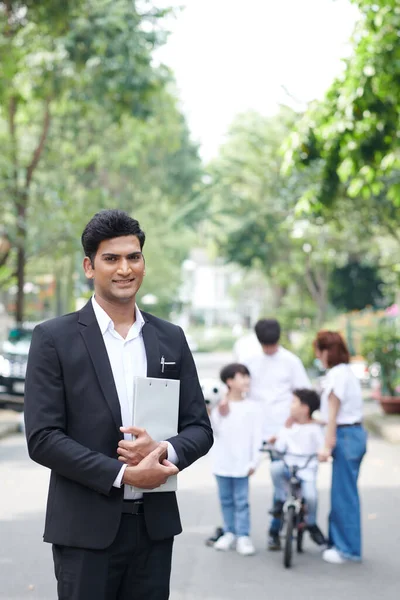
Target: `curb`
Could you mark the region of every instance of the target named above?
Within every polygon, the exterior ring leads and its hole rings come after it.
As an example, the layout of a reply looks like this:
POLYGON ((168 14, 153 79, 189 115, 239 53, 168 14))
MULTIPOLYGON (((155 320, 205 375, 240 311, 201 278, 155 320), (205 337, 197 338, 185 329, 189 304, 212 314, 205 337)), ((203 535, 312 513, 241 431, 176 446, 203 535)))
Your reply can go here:
POLYGON ((365 426, 368 431, 390 443, 395 444, 400 444, 400 420, 397 415, 392 420, 391 416, 371 415, 366 415, 364 419, 365 426))

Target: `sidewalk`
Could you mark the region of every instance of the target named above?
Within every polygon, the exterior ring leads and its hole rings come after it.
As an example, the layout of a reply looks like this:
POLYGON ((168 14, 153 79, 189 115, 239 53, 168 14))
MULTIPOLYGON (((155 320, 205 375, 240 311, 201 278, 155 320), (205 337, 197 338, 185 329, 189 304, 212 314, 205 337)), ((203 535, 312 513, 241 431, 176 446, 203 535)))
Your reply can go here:
POLYGON ((21 431, 21 426, 22 422, 23 414, 12 410, 0 409, 0 439, 5 437, 11 434, 21 431))
POLYGON ((374 401, 369 401, 364 403, 364 422, 367 429, 372 433, 391 443, 400 444, 400 414, 389 415, 384 413, 382 409, 378 403, 374 401))

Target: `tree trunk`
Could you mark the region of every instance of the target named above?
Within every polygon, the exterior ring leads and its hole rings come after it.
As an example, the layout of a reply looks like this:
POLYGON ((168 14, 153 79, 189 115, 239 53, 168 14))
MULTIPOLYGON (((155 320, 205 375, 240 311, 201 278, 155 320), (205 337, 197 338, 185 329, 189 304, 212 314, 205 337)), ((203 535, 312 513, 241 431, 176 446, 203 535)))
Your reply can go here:
POLYGON ((16 305, 16 320, 18 324, 22 324, 24 319, 24 292, 25 278, 26 256, 27 232, 27 210, 29 199, 30 188, 34 172, 38 164, 44 148, 48 133, 50 124, 50 98, 46 98, 44 105, 44 113, 42 131, 37 145, 33 153, 31 161, 26 169, 26 179, 22 191, 18 191, 18 177, 17 173, 18 161, 16 139, 15 117, 16 111, 16 101, 10 104, 10 133, 13 144, 13 162, 15 170, 15 204, 17 212, 17 283, 18 287, 16 305))
POLYGON ((17 324, 22 325, 24 318, 24 295, 25 277, 26 255, 26 240, 27 236, 26 223, 26 209, 28 197, 28 191, 24 195, 18 199, 17 206, 17 213, 18 217, 17 226, 17 288, 16 311, 15 317, 17 324))
POLYGON ((304 275, 306 285, 317 307, 316 322, 316 326, 319 327, 325 322, 328 305, 328 280, 329 280, 327 268, 322 265, 312 266, 311 262, 311 258, 308 254, 304 275))
POLYGON ((26 255, 25 254, 25 239, 18 248, 17 259, 17 286, 16 315, 16 319, 17 325, 22 325, 24 318, 24 296, 25 274, 26 255))

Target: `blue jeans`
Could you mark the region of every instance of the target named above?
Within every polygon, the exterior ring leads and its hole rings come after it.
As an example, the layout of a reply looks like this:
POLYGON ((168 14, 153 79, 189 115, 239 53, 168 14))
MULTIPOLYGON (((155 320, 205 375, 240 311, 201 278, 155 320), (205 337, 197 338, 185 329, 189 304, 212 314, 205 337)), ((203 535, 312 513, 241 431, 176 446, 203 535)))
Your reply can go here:
POLYGON ((329 543, 333 546, 346 558, 357 561, 361 559, 361 528, 360 505, 357 483, 361 462, 366 450, 367 435, 363 427, 355 425, 347 427, 337 427, 337 442, 333 454, 332 482, 331 493, 331 510, 329 518, 329 543))
MULTIPOLYGON (((279 501, 285 502, 289 492, 289 485, 290 473, 288 468, 282 460, 271 462, 271 475, 274 486, 274 498, 279 501)), ((305 516, 306 523, 311 526, 316 524, 317 505, 318 499, 317 497, 316 478, 310 481, 301 480, 301 489, 302 495, 306 502, 307 506, 307 512, 305 516)), ((280 520, 275 517, 271 520, 270 531, 278 532, 280 528, 280 520), (277 525, 276 521, 279 521, 279 527, 275 526, 277 525)))
POLYGON ((232 477, 216 476, 218 486, 219 496, 224 524, 224 533, 230 532, 237 536, 248 536, 250 532, 249 489, 249 477, 232 477))

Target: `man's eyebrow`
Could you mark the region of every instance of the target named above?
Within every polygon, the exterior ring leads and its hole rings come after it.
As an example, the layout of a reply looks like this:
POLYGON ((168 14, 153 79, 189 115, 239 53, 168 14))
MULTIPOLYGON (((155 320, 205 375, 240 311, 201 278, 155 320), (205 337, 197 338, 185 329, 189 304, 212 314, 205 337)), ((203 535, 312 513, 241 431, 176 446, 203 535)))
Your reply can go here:
MULTIPOLYGON (((102 253, 101 257, 114 257, 118 258, 122 255, 109 252, 102 253)), ((135 250, 125 255, 127 257, 133 256, 134 255, 141 254, 143 253, 139 250, 135 250)))

